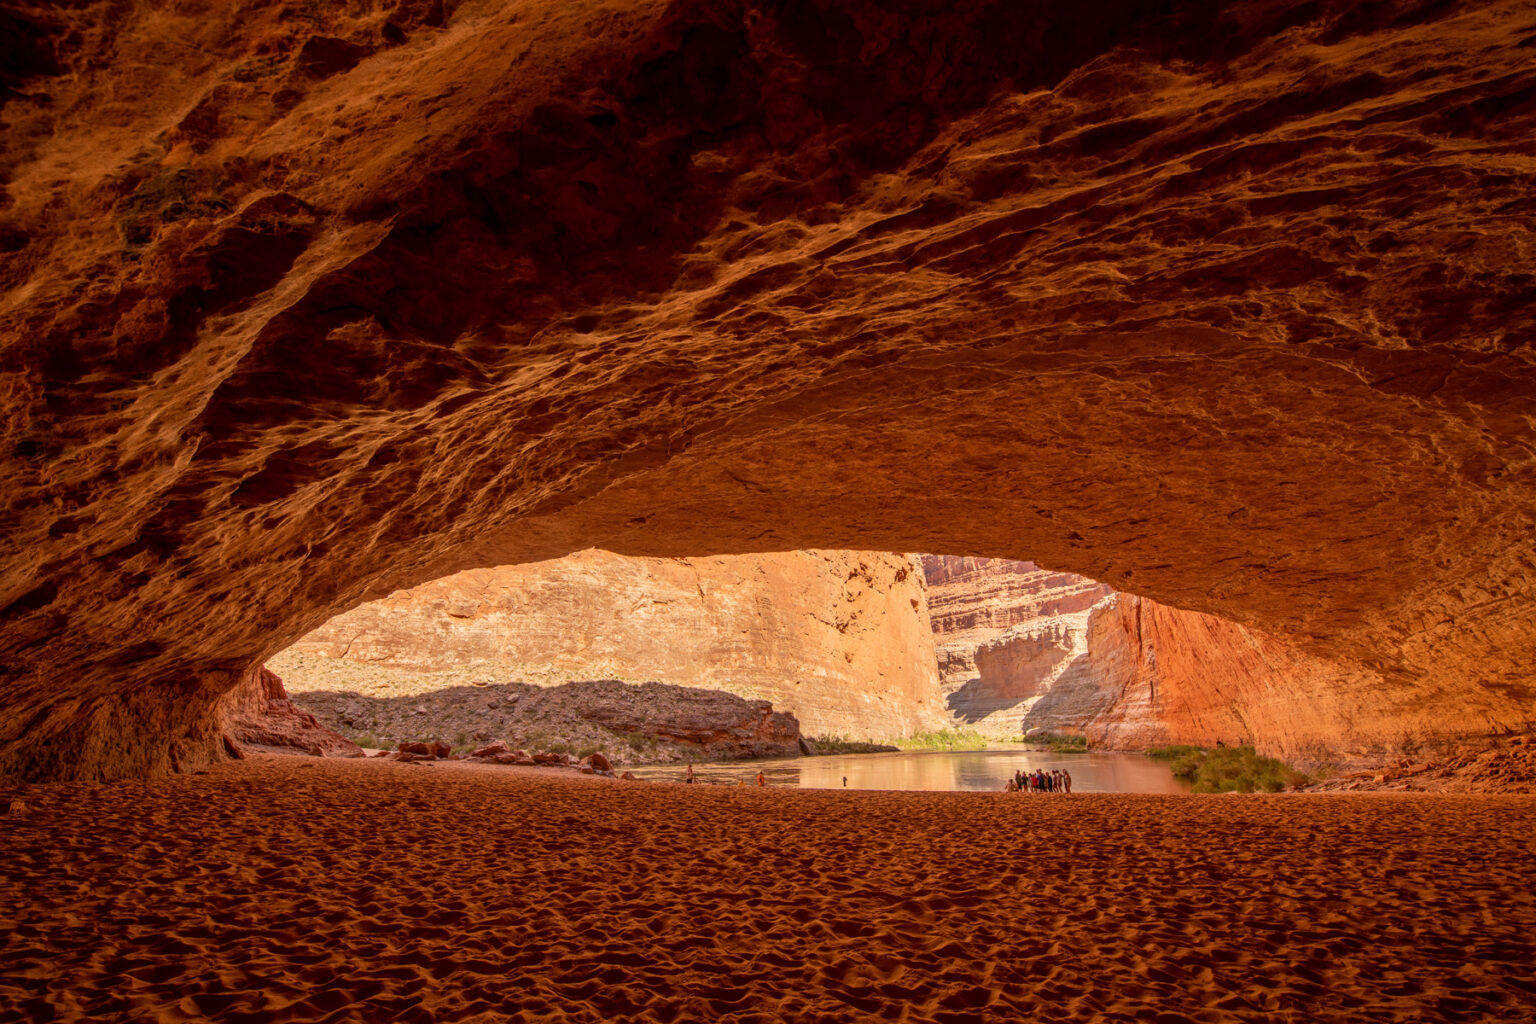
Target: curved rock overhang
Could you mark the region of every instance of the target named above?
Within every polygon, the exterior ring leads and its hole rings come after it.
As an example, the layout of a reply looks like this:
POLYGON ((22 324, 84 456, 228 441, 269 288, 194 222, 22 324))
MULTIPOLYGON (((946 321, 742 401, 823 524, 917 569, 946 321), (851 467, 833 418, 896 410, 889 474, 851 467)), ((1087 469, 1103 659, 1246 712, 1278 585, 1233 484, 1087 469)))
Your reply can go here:
POLYGON ((1434 701, 1468 696, 1491 727, 1532 708, 1535 240, 1536 20, 1526 2, 1168 2, 807 2, 405 3, 397 5, 206 4, 129 19, 119 4, 8 5, 0 233, 0 375, 5 549, 0 558, 0 770, 33 776, 115 777, 220 755, 209 706, 245 672, 340 609, 446 572, 600 547, 642 555, 857 546, 1030 558, 1173 604, 1253 624, 1434 701))

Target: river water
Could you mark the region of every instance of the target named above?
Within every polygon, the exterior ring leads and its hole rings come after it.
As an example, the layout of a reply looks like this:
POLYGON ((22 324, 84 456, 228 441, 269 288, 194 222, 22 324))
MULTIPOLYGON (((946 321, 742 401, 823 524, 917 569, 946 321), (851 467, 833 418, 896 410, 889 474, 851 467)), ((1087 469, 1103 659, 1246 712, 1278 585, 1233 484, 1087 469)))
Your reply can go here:
MULTIPOLYGON (((1108 753, 1067 753, 1005 748, 973 751, 935 752, 895 752, 697 764, 693 767, 700 783, 735 785, 741 779, 752 785, 759 770, 763 770, 769 785, 808 788, 843 788, 845 777, 848 789, 954 791, 1000 791, 1016 770, 1065 769, 1071 773, 1074 793, 1186 793, 1189 786, 1174 778, 1167 764, 1138 754, 1108 753)), ((684 765, 667 765, 630 768, 640 778, 680 782, 687 773, 684 765)))

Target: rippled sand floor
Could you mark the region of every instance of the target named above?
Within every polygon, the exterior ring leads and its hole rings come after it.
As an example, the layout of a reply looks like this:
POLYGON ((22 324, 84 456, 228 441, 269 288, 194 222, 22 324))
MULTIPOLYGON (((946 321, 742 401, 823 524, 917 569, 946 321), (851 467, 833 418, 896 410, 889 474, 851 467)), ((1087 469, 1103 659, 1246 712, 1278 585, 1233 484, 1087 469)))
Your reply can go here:
POLYGON ((754 1021, 1532 1021, 1536 1016, 1536 798, 1405 795, 1240 797, 1104 796, 1041 798, 1000 794, 837 792, 622 783, 525 770, 268 757, 150 783, 32 787, 27 813, 0 820, 0 1021, 754 1021))

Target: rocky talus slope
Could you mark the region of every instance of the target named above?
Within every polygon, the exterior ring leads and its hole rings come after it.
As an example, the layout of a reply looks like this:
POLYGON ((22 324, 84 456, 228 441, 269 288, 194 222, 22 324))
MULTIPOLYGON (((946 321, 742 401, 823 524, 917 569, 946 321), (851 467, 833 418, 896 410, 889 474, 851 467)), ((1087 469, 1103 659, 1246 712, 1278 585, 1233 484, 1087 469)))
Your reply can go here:
POLYGON ((599 678, 650 681, 727 691, 795 715, 804 733, 883 741, 941 727, 947 719, 939 687, 922 568, 913 556, 879 552, 811 551, 685 559, 625 558, 599 550, 548 562, 467 571, 362 605, 330 621, 269 661, 303 705, 320 708, 321 694, 347 691, 388 698, 429 695, 446 688, 518 682, 550 684, 599 678))
POLYGON ((0 0, 0 517, 0 771, 38 779, 136 776, 224 758, 216 704, 256 667, 344 609, 465 569, 545 560, 590 547, 657 557, 806 549, 948 551, 1037 560, 1176 607, 1219 615, 1339 666, 1310 726, 1331 742, 1335 707, 1376 736, 1420 725, 1456 737, 1529 720, 1536 697, 1536 296, 1529 267, 1536 261, 1536 24, 1528 0, 1040 0, 453 1, 397 4, 214 0, 176 5, 0 0))
POLYGON ((1304 788, 1312 792, 1373 791, 1468 793, 1536 793, 1536 734, 1498 739, 1479 750, 1444 750, 1428 753, 1416 749, 1414 757, 1401 757, 1388 764, 1361 771, 1336 773, 1304 788))
POLYGON ((717 690, 650 683, 636 685, 614 680, 594 680, 539 686, 520 682, 459 686, 411 696, 391 696, 377 690, 311 692, 303 695, 303 706, 327 726, 392 748, 403 742, 441 741, 456 749, 500 741, 511 748, 580 752, 602 751, 616 763, 731 759, 790 756, 800 754, 800 726, 792 714, 775 710, 768 701, 750 700, 717 690))

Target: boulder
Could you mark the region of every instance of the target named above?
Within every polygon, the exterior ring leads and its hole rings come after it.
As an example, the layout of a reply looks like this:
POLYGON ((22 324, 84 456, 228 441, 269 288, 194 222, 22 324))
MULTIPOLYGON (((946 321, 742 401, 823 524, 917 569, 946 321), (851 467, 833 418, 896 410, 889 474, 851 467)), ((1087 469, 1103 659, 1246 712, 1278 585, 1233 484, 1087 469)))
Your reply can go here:
POLYGON ((476 758, 491 758, 497 755, 510 753, 506 743, 499 741, 474 750, 470 756, 476 758))

